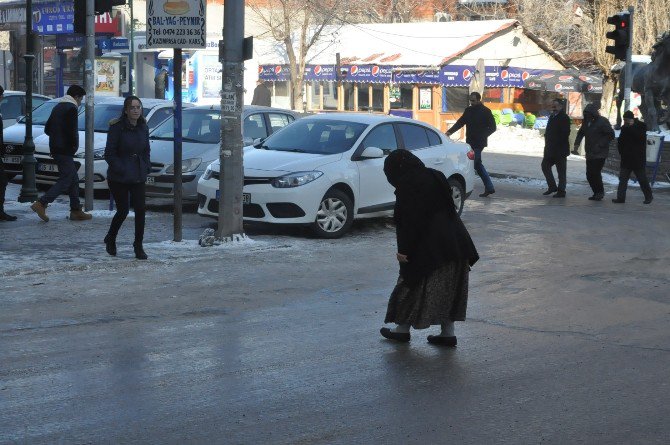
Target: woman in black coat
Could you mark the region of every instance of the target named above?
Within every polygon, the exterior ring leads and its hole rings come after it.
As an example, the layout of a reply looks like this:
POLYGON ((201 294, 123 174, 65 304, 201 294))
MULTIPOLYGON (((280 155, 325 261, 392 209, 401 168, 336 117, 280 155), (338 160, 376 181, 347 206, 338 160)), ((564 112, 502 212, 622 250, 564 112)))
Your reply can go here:
POLYGON ((385 161, 384 170, 389 183, 395 187, 396 202, 394 212, 398 251, 396 255, 400 265, 400 278, 389 299, 385 323, 397 323, 394 329, 382 328, 380 332, 386 338, 405 342, 410 340, 409 328, 422 329, 440 324, 442 329, 440 336, 427 336, 430 343, 449 346, 456 346, 453 321, 465 321, 468 290, 468 276, 470 268, 479 258, 475 247, 455 208, 449 183, 442 172, 427 168, 412 152, 400 149, 392 152, 385 161))
POLYGON ((147 256, 143 249, 143 243, 145 220, 145 182, 151 168, 150 159, 150 146, 146 121, 142 115, 142 104, 139 98, 130 96, 125 99, 122 113, 120 117, 111 121, 109 129, 105 151, 105 159, 108 164, 107 181, 117 207, 117 211, 113 218, 108 232, 104 240, 107 252, 112 256, 116 255, 116 239, 119 229, 129 213, 129 199, 132 204, 135 214, 135 237, 133 245, 136 258, 146 260, 147 256))

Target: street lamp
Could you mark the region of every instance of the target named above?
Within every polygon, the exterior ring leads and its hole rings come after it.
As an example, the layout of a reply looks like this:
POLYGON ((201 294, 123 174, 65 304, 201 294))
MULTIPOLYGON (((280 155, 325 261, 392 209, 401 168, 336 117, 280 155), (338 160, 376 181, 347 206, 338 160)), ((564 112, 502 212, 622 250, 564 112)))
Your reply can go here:
POLYGON ((33 75, 34 45, 32 26, 32 0, 27 0, 26 7, 26 52, 24 56, 26 67, 26 104, 25 127, 25 137, 23 147, 23 153, 22 164, 23 168, 22 181, 22 187, 18 199, 19 202, 33 202, 38 198, 37 193, 35 177, 36 160, 34 156, 35 148, 32 135, 32 107, 33 75))

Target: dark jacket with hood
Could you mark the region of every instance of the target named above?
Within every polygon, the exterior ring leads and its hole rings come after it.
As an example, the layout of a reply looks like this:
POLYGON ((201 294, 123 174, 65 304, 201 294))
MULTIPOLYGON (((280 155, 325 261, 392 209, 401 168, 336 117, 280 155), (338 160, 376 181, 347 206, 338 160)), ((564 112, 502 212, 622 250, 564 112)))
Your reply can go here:
POLYGON ((645 123, 641 122, 635 118, 633 125, 626 125, 622 126, 618 141, 618 148, 621 158, 621 168, 636 170, 645 167, 646 159, 647 128, 645 123))
POLYGON ((407 150, 394 150, 385 160, 384 171, 390 184, 395 187, 396 200, 394 210, 398 252, 408 256, 408 263, 400 263, 400 276, 411 285, 429 274, 441 265, 453 261, 467 261, 471 266, 480 258, 468 232, 457 213, 452 199, 451 188, 443 172, 427 168, 417 157, 407 150))
POLYGON ((74 156, 79 147, 78 116, 78 105, 74 98, 66 94, 53 109, 45 125, 44 131, 49 137, 49 143, 50 153, 53 155, 57 154, 61 155, 74 156))
POLYGON ((570 152, 569 136, 570 132, 570 119, 564 111, 562 110, 555 115, 550 115, 545 132, 545 138, 544 157, 565 157, 569 156, 570 152))
POLYGON ((583 138, 585 138, 585 145, 586 159, 606 159, 609 153, 609 143, 615 136, 614 132, 608 120, 604 117, 597 114, 597 107, 592 104, 588 104, 584 110, 584 121, 577 134, 575 142, 575 146, 579 146, 583 138))
POLYGON ((466 124, 466 141, 474 150, 483 150, 488 144, 488 137, 496 131, 496 124, 491 110, 480 102, 476 105, 472 105, 467 107, 462 115, 447 132, 450 136, 466 124))
POLYGON ((126 117, 111 120, 105 151, 105 159, 108 164, 107 180, 109 181, 129 184, 144 183, 151 169, 150 156, 149 131, 145 120, 141 116, 136 126, 132 126, 126 117))

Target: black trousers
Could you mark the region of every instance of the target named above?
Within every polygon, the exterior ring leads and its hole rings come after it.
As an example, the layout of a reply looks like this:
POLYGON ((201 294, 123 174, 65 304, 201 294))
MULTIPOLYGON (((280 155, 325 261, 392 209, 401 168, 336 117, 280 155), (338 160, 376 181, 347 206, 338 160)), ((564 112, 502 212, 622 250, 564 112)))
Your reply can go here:
POLYGON ((135 243, 141 244, 143 241, 145 222, 146 205, 145 196, 145 183, 128 184, 108 181, 109 187, 115 203, 117 210, 112 220, 108 233, 112 238, 116 238, 122 224, 125 220, 129 212, 129 200, 135 213, 135 243))
POLYGON ((604 158, 600 158, 596 159, 586 159, 586 177, 589 184, 595 196, 596 195, 604 195, 604 187, 601 173, 605 163, 606 159, 604 158))
POLYGON ((617 198, 620 200, 625 200, 628 182, 631 173, 634 173, 639 183, 646 201, 647 200, 652 198, 652 190, 647 178, 645 168, 630 169, 622 167, 620 167, 619 182, 617 193, 617 198))
POLYGON ((4 207, 5 196, 6 188, 8 184, 8 180, 4 169, 4 165, 1 156, 0 159, 0 211, 2 211, 4 207))
POLYGON ((564 192, 566 189, 566 180, 567 158, 563 156, 548 156, 543 158, 541 165, 542 171, 546 179, 549 191, 557 189, 564 192), (555 164, 558 176, 558 188, 553 175, 552 168, 555 164))

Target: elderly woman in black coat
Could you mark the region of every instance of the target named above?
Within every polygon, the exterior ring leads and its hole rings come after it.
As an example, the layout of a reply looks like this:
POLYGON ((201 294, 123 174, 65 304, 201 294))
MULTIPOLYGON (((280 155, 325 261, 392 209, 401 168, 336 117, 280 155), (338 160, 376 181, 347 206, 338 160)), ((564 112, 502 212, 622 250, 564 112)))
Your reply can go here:
POLYGON ((150 170, 150 147, 148 133, 148 127, 142 113, 143 108, 140 99, 134 96, 130 96, 125 99, 122 113, 120 117, 111 121, 109 129, 105 151, 105 159, 108 164, 107 178, 110 191, 117 207, 117 211, 113 218, 108 232, 104 240, 107 253, 113 256, 117 254, 116 239, 119 229, 129 213, 129 201, 131 202, 135 213, 135 237, 133 245, 136 258, 146 260, 147 256, 143 249, 143 241, 145 221, 145 182, 150 170))
POLYGON ((466 229, 456 211, 448 181, 441 172, 425 167, 421 160, 407 150, 398 149, 392 152, 385 161, 384 170, 389 183, 395 187, 396 202, 394 212, 397 240, 397 259, 400 264, 400 277, 389 299, 385 323, 396 323, 395 329, 382 328, 380 332, 386 338, 403 342, 410 341, 409 328, 423 329, 433 325, 441 325, 441 334, 436 336, 428 335, 428 343, 456 347, 457 341, 454 331, 454 321, 465 321, 468 291, 468 278, 470 267, 479 259, 477 251, 466 229))
POLYGON ((623 125, 617 142, 619 151, 621 158, 619 179, 619 183, 617 193, 617 198, 611 200, 615 203, 625 203, 627 187, 631 173, 635 173, 644 195, 644 204, 650 204, 653 199, 652 190, 647 178, 645 169, 646 163, 646 145, 647 143, 646 124, 634 118, 632 111, 626 111, 623 116, 623 125))

